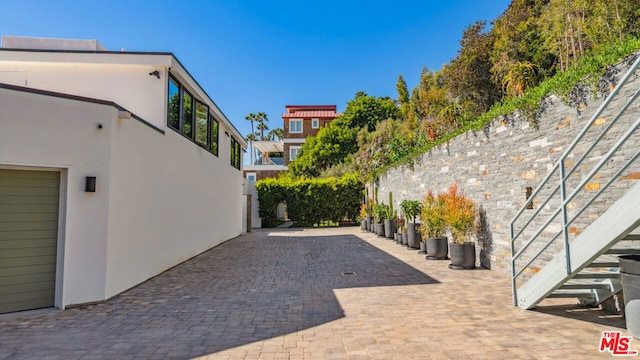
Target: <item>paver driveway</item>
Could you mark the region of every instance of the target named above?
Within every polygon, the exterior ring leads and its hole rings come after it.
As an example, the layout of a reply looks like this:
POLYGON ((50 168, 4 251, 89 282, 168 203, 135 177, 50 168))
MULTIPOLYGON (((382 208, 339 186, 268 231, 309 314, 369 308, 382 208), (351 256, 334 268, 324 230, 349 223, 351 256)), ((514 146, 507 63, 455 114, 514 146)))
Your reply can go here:
MULTIPOLYGON (((0 315, 0 359, 160 359, 169 358, 184 359, 198 357, 217 359, 420 359, 440 358, 463 359, 528 359, 541 358, 568 359, 611 358, 609 354, 597 351, 602 330, 620 330, 625 324, 619 316, 609 316, 599 311, 556 305, 537 311, 525 311, 512 307, 509 280, 503 275, 488 270, 456 271, 447 269, 447 261, 426 261, 424 256, 355 228, 255 231, 227 242, 105 303, 60 311, 0 315)), ((634 340, 631 347, 640 349, 640 341, 634 340)))

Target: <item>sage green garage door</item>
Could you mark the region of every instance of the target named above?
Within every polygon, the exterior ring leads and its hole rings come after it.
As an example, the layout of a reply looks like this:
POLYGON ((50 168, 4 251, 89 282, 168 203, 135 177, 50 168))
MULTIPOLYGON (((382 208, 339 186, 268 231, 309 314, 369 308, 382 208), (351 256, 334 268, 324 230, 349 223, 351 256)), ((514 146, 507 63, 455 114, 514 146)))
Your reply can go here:
POLYGON ((57 248, 59 191, 60 187, 60 173, 48 171, 0 170, 0 313, 3 313, 54 306, 57 248))

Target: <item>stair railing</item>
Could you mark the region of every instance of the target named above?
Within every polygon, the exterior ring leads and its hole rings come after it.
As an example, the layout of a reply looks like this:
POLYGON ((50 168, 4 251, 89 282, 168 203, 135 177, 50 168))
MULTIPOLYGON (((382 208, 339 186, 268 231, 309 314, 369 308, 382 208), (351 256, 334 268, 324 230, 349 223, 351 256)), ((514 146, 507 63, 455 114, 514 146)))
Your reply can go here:
POLYGON ((568 171, 565 167, 565 161, 597 120, 636 71, 640 64, 640 55, 638 57, 616 86, 599 107, 577 136, 519 210, 510 223, 510 240, 513 300, 514 306, 518 305, 517 288, 517 280, 530 265, 540 257, 559 236, 563 236, 566 259, 566 271, 568 276, 573 272, 570 254, 569 227, 618 177, 638 159, 640 151, 631 156, 614 174, 589 200, 576 210, 576 214, 569 218, 567 208, 571 201, 583 190, 592 178, 611 158, 616 151, 630 139, 635 131, 640 125, 640 118, 636 120, 616 142, 613 146, 592 168, 589 173, 575 188, 572 192, 568 193, 567 182, 576 169, 581 165, 590 153, 599 143, 612 126, 621 118, 640 94, 640 88, 631 96, 585 151, 568 171), (534 220, 558 192, 560 193, 560 202, 558 207, 553 210, 548 218, 518 250, 515 246, 516 240, 523 238, 525 230, 532 224, 534 220), (538 242, 542 244, 541 249, 536 253, 521 268, 517 269, 516 262, 531 245, 538 242), (549 227, 559 214, 561 214, 561 229, 551 239, 544 243, 545 239, 539 236, 549 227), (523 216, 536 197, 543 188, 551 188, 548 196, 542 200, 536 211, 530 212, 528 218, 523 216), (527 220, 516 232, 515 223, 522 218, 527 220))

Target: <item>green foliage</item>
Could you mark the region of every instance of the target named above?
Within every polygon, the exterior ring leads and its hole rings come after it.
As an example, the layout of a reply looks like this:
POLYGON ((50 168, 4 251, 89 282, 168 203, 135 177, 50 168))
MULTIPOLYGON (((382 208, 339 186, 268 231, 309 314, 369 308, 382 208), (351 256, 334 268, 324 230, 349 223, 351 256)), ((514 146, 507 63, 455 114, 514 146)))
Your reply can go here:
POLYGON ((420 202, 416 200, 403 200, 400 205, 404 216, 408 219, 411 219, 414 224, 416 220, 416 217, 420 215, 422 208, 422 206, 420 202))
POLYGON ((421 232, 425 238, 436 238, 442 236, 446 227, 445 218, 445 206, 444 197, 440 194, 434 195, 432 190, 428 190, 427 194, 422 201, 422 207, 420 217, 422 221, 421 232))
POLYGON ((464 192, 458 191, 458 184, 454 183, 446 193, 439 195, 442 199, 444 207, 444 220, 452 235, 452 241, 458 243, 462 244, 468 241, 473 232, 477 227, 478 207, 475 202, 464 195, 464 192))
POLYGON ((379 203, 381 204, 376 204, 373 209, 374 217, 378 223, 382 223, 385 219, 389 219, 388 214, 389 210, 389 206, 383 203, 379 203))
POLYGON ((268 224, 276 220, 277 205, 283 202, 287 204, 289 218, 296 223, 319 224, 324 221, 338 222, 347 219, 352 221, 356 219, 359 212, 362 193, 364 186, 356 175, 348 175, 340 178, 296 180, 290 177, 282 177, 278 179, 267 179, 256 182, 259 204, 259 213, 263 221, 268 224))
POLYGON ((353 129, 367 128, 370 132, 375 129, 378 122, 388 119, 401 119, 400 109, 395 104, 391 98, 387 97, 382 97, 368 96, 364 91, 359 91, 352 100, 348 102, 340 123, 343 126, 353 129))
MULTIPOLYGON (((405 164, 411 164, 424 153, 468 131, 480 131, 491 121, 499 117, 512 113, 517 110, 533 124, 537 121, 536 116, 543 98, 548 95, 553 94, 565 99, 568 93, 577 85, 581 83, 590 85, 595 92, 597 81, 608 67, 616 63, 626 56, 640 50, 640 38, 634 37, 628 37, 624 41, 597 48, 582 58, 573 66, 566 71, 558 73, 525 92, 521 97, 506 98, 495 104, 486 112, 481 114, 472 120, 464 120, 458 128, 445 133, 440 133, 436 139, 430 139, 427 133, 423 132, 421 137, 411 141, 398 137, 397 144, 393 147, 389 146, 386 140, 371 139, 371 143, 376 143, 378 147, 362 147, 356 158, 360 173, 365 179, 371 180, 376 178, 390 168, 405 164), (379 154, 375 158, 369 154, 379 154)), ((385 139, 385 135, 381 134, 379 139, 385 139)))
POLYGON ((286 188, 284 180, 270 178, 268 179, 260 180, 255 184, 259 199, 259 214, 262 219, 263 226, 268 227, 277 222, 277 206, 286 199, 286 188))

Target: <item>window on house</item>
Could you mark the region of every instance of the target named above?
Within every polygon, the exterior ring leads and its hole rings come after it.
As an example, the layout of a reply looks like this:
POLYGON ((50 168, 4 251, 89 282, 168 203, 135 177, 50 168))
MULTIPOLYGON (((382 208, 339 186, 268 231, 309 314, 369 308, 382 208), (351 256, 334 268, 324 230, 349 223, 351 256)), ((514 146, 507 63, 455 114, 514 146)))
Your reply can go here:
POLYGON ((240 170, 240 163, 241 152, 240 143, 236 141, 235 137, 231 137, 231 144, 230 148, 231 158, 231 165, 236 168, 240 170))
POLYGON ((319 127, 319 119, 312 119, 312 128, 314 129, 318 129, 319 127))
POLYGON ((291 119, 289 122, 289 133, 302 133, 303 131, 302 123, 302 119, 291 119))
POLYGON ((290 161, 294 161, 297 157, 300 149, 302 147, 298 146, 291 146, 289 150, 290 150, 290 158, 289 156, 290 161))
POLYGON ((256 182, 256 173, 247 173, 247 179, 251 182, 256 182))
POLYGON ((175 130, 180 130, 180 84, 176 80, 169 76, 167 115, 168 119, 167 120, 167 125, 175 130))
POLYGON ((187 136, 188 138, 193 139, 193 99, 192 95, 187 92, 183 90, 182 113, 182 131, 183 135, 187 136))
POLYGON ((206 105, 199 101, 196 101, 195 114, 195 139, 196 143, 210 150, 209 141, 209 123, 208 125, 209 117, 209 109, 206 105))
POLYGON ((209 132, 211 136, 210 149, 213 154, 217 156, 218 156, 218 142, 219 128, 219 124, 217 120, 210 114, 209 115, 210 120, 209 122, 210 126, 210 130, 209 132))
POLYGON ((169 77, 167 107, 167 123, 168 127, 185 136, 194 142, 208 150, 213 154, 218 156, 219 132, 219 123, 210 112, 210 108, 203 102, 193 97, 176 78, 170 75, 169 77))

